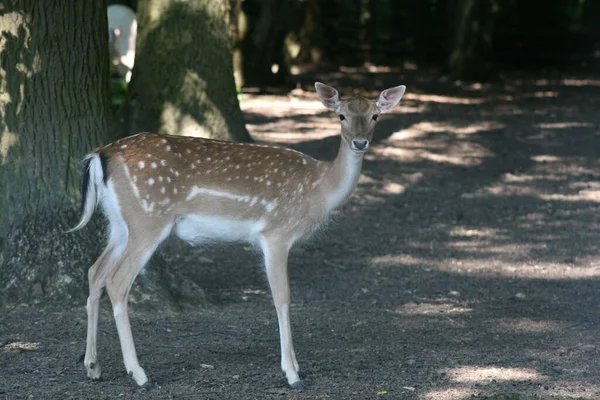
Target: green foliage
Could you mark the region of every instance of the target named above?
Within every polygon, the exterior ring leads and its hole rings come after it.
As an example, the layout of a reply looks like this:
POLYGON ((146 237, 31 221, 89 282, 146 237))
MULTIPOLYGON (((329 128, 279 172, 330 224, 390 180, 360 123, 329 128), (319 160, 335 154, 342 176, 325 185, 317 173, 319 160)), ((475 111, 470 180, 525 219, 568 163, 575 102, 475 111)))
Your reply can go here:
POLYGON ((128 83, 124 79, 118 78, 112 78, 110 82, 110 99, 111 107, 116 108, 120 107, 122 105, 126 102, 127 97, 128 83))

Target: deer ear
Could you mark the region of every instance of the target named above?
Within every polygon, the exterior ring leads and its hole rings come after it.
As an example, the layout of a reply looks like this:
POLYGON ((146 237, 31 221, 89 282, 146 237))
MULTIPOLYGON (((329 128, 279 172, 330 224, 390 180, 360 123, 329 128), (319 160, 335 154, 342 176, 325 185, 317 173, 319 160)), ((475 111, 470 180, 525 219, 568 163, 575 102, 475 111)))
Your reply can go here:
POLYGON ((380 95, 376 103, 377 108, 382 112, 390 111, 398 104, 404 93, 406 89, 405 85, 401 85, 395 87, 384 90, 380 95))
POLYGON ((341 103, 339 98, 339 94, 337 90, 332 87, 316 81, 315 85, 316 91, 319 99, 324 106, 330 110, 335 111, 337 110, 341 103))

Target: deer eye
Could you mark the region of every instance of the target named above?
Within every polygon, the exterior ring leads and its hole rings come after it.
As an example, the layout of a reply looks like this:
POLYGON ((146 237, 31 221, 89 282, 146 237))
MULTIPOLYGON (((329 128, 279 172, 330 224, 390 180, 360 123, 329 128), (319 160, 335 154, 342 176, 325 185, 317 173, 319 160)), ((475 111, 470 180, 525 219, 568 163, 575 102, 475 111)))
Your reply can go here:
POLYGON ((373 121, 377 121, 378 117, 378 114, 374 114, 372 117, 372 119, 373 121))
POLYGON ((342 114, 340 114, 339 117, 341 121, 344 121, 346 119, 344 115, 342 114))

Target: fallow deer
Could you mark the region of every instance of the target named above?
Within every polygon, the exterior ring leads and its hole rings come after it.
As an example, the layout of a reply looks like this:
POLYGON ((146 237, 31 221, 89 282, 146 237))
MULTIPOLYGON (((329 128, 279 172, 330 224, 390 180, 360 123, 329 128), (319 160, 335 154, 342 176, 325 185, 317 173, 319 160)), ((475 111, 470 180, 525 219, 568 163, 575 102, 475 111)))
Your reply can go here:
POLYGON ((281 367, 291 387, 300 389, 305 386, 298 376, 299 367, 293 347, 289 313, 290 297, 287 267, 289 250, 297 241, 310 235, 321 226, 331 212, 347 200, 354 191, 361 172, 363 157, 371 141, 379 114, 393 109, 404 94, 405 86, 396 86, 383 91, 375 101, 358 96, 343 102, 337 90, 318 81, 315 86, 318 97, 324 106, 338 115, 341 122, 341 142, 337 157, 331 162, 319 161, 294 150, 270 145, 234 143, 199 138, 142 133, 122 139, 95 150, 84 158, 81 220, 71 231, 80 229, 88 223, 99 202, 109 223, 108 246, 88 271, 89 284, 87 345, 84 363, 90 378, 98 379, 101 375, 96 346, 99 302, 104 286, 111 301, 126 370, 139 386, 148 387, 149 381, 137 358, 127 310, 127 297, 135 278, 162 241, 171 233, 194 245, 211 241, 244 241, 262 250, 268 280, 278 319, 281 353, 281 367))

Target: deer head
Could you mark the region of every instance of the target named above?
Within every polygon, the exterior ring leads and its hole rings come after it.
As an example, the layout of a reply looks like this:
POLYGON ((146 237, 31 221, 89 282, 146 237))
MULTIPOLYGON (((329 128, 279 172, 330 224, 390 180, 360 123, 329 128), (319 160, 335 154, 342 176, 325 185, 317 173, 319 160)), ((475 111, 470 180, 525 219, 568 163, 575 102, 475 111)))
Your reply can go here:
POLYGON ((368 148, 373 136, 374 129, 380 114, 392 110, 400 101, 405 91, 406 87, 402 85, 390 88, 381 92, 377 100, 373 101, 360 96, 355 97, 349 100, 345 101, 340 100, 339 93, 336 89, 332 87, 316 81, 315 86, 319 99, 324 106, 338 115, 341 123, 341 133, 342 139, 354 152, 364 152, 368 148))

